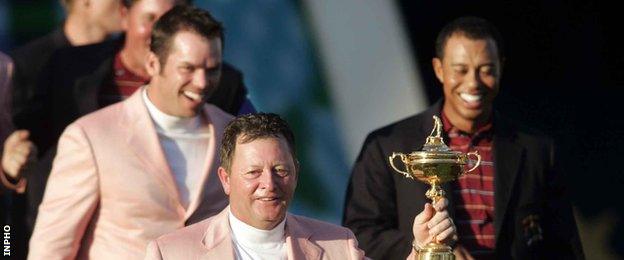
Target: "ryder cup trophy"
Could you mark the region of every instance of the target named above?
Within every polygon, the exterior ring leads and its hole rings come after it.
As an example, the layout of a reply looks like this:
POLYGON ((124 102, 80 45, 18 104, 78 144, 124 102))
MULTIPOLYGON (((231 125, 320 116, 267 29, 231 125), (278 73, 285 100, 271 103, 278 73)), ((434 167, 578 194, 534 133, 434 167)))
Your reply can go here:
MULTIPOLYGON (((445 196, 445 191, 439 186, 443 183, 455 180, 465 173, 471 172, 478 167, 481 161, 480 155, 476 152, 464 153, 453 151, 445 144, 441 135, 442 129, 442 124, 440 118, 433 116, 434 122, 434 127, 431 133, 423 147, 422 151, 415 151, 409 154, 397 153, 393 153, 389 158, 390 164, 394 170, 402 174, 407 178, 414 179, 430 184, 431 188, 425 193, 426 197, 432 200, 434 204, 440 199, 445 196), (400 157, 406 171, 400 171, 394 164, 395 157, 400 157), (476 157, 477 161, 472 168, 465 170, 471 155, 476 157)), ((435 239, 418 251, 417 259, 422 260, 453 260, 455 259, 450 246, 441 243, 435 239)))

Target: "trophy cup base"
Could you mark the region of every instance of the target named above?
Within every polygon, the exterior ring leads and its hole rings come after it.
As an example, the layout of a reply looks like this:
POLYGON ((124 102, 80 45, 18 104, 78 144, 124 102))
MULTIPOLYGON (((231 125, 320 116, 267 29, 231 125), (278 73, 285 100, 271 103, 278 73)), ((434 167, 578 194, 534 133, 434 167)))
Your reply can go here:
POLYGON ((417 257, 418 260, 455 260, 455 258, 451 247, 443 244, 433 243, 429 243, 420 250, 419 251, 417 257))

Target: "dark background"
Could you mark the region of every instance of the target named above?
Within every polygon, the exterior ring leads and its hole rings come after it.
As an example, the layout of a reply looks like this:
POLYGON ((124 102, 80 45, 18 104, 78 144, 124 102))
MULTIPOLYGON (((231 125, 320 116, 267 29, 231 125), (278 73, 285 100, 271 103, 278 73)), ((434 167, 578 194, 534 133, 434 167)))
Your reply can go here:
POLYGON ((620 192, 624 187, 624 173, 622 169, 624 150, 624 102, 620 95, 624 80, 622 69, 624 55, 620 14, 616 13, 619 8, 599 2, 531 1, 520 3, 513 1, 416 1, 398 0, 399 5, 415 52, 427 91, 428 100, 433 103, 442 96, 441 88, 431 68, 431 60, 434 55, 434 43, 437 33, 447 22, 464 15, 478 16, 490 20, 500 31, 504 39, 506 56, 501 83, 501 90, 496 102, 496 108, 504 114, 554 137, 558 144, 559 154, 572 201, 576 208, 578 217, 588 223, 580 223, 581 235, 588 239, 594 238, 596 232, 604 232, 605 241, 590 241, 584 245, 588 259, 595 259, 594 250, 600 250, 593 245, 601 242, 620 256, 624 257, 624 209, 620 192), (594 226, 593 219, 605 220, 604 215, 612 221, 600 221, 594 226))

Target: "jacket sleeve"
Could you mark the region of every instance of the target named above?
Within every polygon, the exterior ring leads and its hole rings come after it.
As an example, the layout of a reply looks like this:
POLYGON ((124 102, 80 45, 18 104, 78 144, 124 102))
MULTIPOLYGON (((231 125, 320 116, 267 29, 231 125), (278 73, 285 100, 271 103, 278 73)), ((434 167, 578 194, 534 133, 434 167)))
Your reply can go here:
POLYGON ((156 240, 152 241, 148 244, 146 252, 145 260, 161 260, 163 259, 160 250, 159 246, 156 240))
POLYGON ((585 259, 580 240, 572 208, 567 191, 563 174, 563 166, 559 164, 556 155, 554 142, 548 142, 549 167, 550 171, 546 174, 546 187, 545 196, 546 200, 545 207, 544 239, 546 243, 544 246, 545 251, 549 252, 552 256, 563 257, 567 259, 585 259))
POLYGON ((398 222, 395 185, 392 175, 388 166, 387 157, 383 152, 375 135, 373 134, 367 137, 361 152, 357 159, 352 172, 347 191, 344 210, 343 225, 351 229, 355 234, 362 248, 368 256, 374 259, 404 259, 409 254, 411 247, 411 234, 406 234, 398 229, 398 222))
POLYGON ((75 258, 82 243, 81 240, 98 204, 99 198, 99 184, 97 172, 97 167, 88 137, 82 128, 77 124, 73 124, 68 127, 59 140, 58 150, 46 188, 43 200, 39 208, 39 213, 30 243, 29 259, 71 259, 75 258))

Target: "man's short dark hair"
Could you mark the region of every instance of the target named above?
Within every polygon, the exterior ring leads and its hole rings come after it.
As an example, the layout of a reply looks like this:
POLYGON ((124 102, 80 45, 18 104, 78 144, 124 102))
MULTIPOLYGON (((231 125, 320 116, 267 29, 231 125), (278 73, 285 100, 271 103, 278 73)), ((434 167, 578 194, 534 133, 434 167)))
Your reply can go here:
MULTIPOLYGON (((122 4, 127 8, 129 8, 133 5, 142 0, 121 0, 122 4)), ((192 4, 192 0, 175 0, 176 4, 192 4)))
POLYGON ((456 34, 462 35, 472 40, 492 39, 496 45, 499 59, 503 61, 504 55, 504 46, 502 36, 492 23, 482 18, 469 16, 458 18, 445 25, 438 35, 435 44, 436 57, 443 60, 444 54, 444 49, 449 38, 456 34))
POLYGON ((229 173, 236 145, 240 137, 240 143, 248 143, 258 139, 271 138, 279 138, 283 137, 287 141, 292 157, 296 164, 295 142, 294 135, 287 122, 274 113, 257 113, 255 114, 249 114, 237 117, 228 124, 225 130, 222 142, 220 148, 220 155, 221 165, 229 173))
POLYGON ((187 5, 179 5, 166 12, 155 24, 151 36, 150 50, 157 56, 162 66, 165 64, 172 44, 173 39, 178 32, 187 31, 196 33, 206 39, 210 39, 219 38, 223 44, 223 33, 224 29, 221 23, 215 19, 208 11, 195 7, 187 5))

